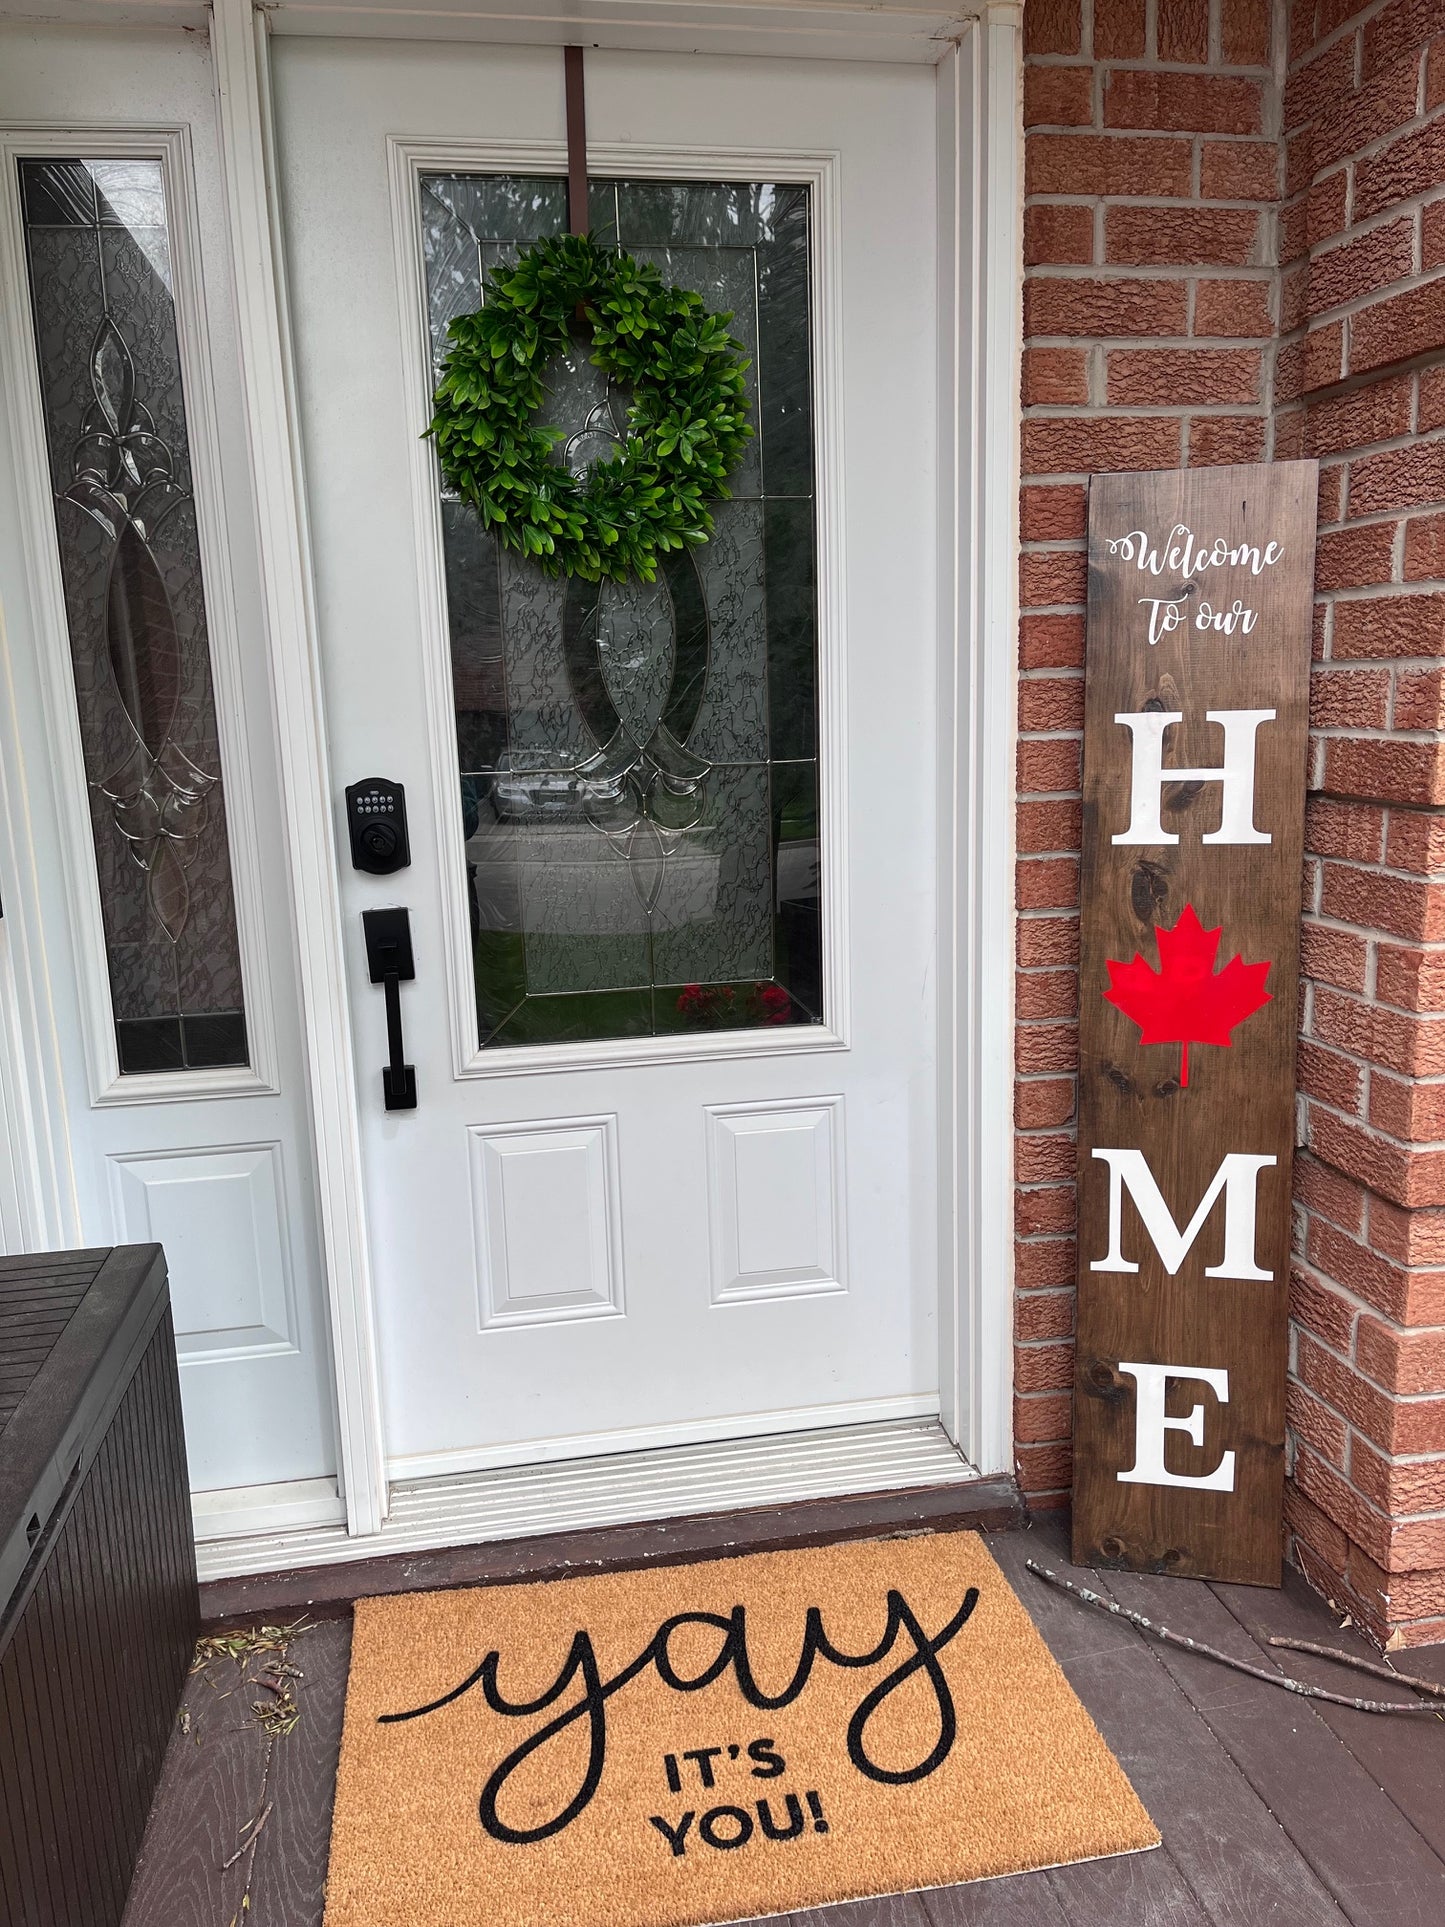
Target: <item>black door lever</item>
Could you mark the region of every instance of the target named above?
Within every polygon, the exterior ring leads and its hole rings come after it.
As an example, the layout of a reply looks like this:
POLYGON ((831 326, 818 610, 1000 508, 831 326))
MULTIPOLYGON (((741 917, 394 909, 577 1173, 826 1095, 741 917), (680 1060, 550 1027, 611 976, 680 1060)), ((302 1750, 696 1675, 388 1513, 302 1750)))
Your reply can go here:
POLYGON ((362 915, 370 980, 383 986, 386 1006, 389 1062, 383 1069, 384 1106, 388 1111, 416 1109, 418 1103, 414 1067, 404 1061, 404 1046, 399 989, 400 982, 414 980, 415 974, 408 909, 400 907, 364 911, 362 915))

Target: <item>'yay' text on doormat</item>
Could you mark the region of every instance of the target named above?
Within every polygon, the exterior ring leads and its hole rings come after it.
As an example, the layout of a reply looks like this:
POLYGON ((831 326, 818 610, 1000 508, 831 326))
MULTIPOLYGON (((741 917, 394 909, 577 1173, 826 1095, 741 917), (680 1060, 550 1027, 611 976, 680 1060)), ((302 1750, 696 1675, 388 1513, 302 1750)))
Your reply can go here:
POLYGON ((979 1538, 962 1533, 739 1558, 589 1578, 368 1600, 358 1604, 332 1845, 326 1927, 691 1927, 1147 1848, 1159 1835, 979 1538))

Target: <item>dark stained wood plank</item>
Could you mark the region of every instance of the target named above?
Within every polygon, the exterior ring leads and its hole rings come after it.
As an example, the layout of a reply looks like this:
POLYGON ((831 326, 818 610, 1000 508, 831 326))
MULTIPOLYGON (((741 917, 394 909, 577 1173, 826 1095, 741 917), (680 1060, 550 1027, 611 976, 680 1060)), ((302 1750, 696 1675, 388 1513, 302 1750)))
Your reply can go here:
MULTIPOLYGON (((1059 1526, 996 1537, 989 1545, 1164 1836, 1164 1853, 1180 1873, 1180 1919, 1188 1920, 1191 1901, 1215 1927, 1343 1927, 1344 1917, 1259 1795, 1141 1636, 1126 1624, 1078 1604, 1030 1575, 1023 1566, 1030 1553, 1055 1569, 1068 1566, 1059 1526)), ((1067 1897, 1069 1881, 1086 1871, 1074 1868, 1055 1876, 1055 1892, 1067 1897)), ((1207 1590, 1185 1584, 1171 1587, 1171 1597, 1207 1590)))
POLYGON ((931 1927, 1066 1927, 1069 1916, 1061 1909, 1051 1887, 1048 1872, 1036 1872, 925 1892, 922 1896, 931 1927))
MULTIPOLYGON (((1437 1854, 1445 1859, 1445 1703, 1436 1717, 1387 1718, 1321 1704, 1313 1709, 1437 1854)), ((1266 1641, 1271 1633, 1309 1639, 1379 1662, 1380 1656, 1369 1642, 1347 1629, 1343 1632, 1298 1574, 1289 1573, 1282 1593, 1237 1587, 1215 1588, 1222 1603, 1276 1664, 1298 1678, 1359 1697, 1413 1699, 1411 1692, 1311 1656, 1267 1648, 1266 1641)), ((1396 1654, 1391 1663, 1427 1679, 1445 1674, 1445 1651, 1396 1654)))
MULTIPOLYGON (((1437 1927, 1445 1917, 1445 1863, 1308 1702, 1191 1654, 1159 1644, 1157 1661, 1179 1684, 1219 1742, 1264 1800, 1343 1914, 1358 1927, 1437 1927)), ((1164 1621, 1175 1631, 1205 1641, 1253 1664, 1273 1663, 1209 1587, 1183 1587, 1165 1579, 1110 1572, 1106 1589, 1124 1606, 1164 1621)))
POLYGON ((350 1654, 351 1622, 332 1621, 307 1629, 292 1642, 288 1658, 305 1676, 293 1686, 301 1717, 294 1731, 273 1743, 266 1793, 274 1809, 258 1844, 251 1880, 251 1918, 258 1927, 322 1927, 331 1823, 350 1654))
POLYGON ((921 1894, 915 1893, 868 1899, 799 1912, 790 1916, 791 1927, 932 1927, 921 1894))
POLYGON ((1093 477, 1090 493, 1088 650, 1085 688, 1080 990, 1078 1280, 1074 1442, 1074 1553, 1081 1563, 1278 1583, 1280 1559, 1299 896, 1305 781, 1316 464, 1300 463, 1093 477), (1223 929, 1213 967, 1267 961, 1269 1001, 1242 1020, 1229 1045, 1194 1043, 1185 1078, 1180 1043, 1142 1043, 1139 1025, 1111 1001, 1108 962, 1164 965, 1161 930, 1174 931, 1191 905, 1205 931, 1223 929), (1224 1261, 1225 1196, 1171 1276, 1132 1202, 1121 1202, 1118 1259, 1138 1269, 1095 1270, 1109 1255, 1114 1179, 1102 1149, 1141 1156, 1177 1227, 1188 1226, 1227 1153, 1269 1156, 1273 1164, 1243 1179, 1257 1188, 1255 1266, 1271 1279, 1207 1276, 1224 1261), (1155 823, 1134 824, 1132 776, 1151 711, 1180 717, 1163 733, 1162 768, 1218 770, 1227 734, 1206 712, 1264 711, 1273 719, 1234 729, 1252 747, 1254 826, 1269 842, 1204 843, 1222 824, 1219 781, 1165 781, 1155 823), (1125 1361, 1179 1368, 1165 1410, 1180 1417, 1203 1407, 1203 1442, 1168 1432, 1163 1464, 1174 1475, 1202 1479, 1234 1453, 1230 1490, 1120 1480, 1135 1465, 1139 1375, 1123 1371, 1125 1361), (1242 603, 1257 617, 1249 632, 1197 627, 1205 602, 1215 611, 1242 603), (1212 564, 1218 538, 1231 554, 1281 545, 1274 562, 1212 564), (1169 600, 1181 620, 1151 637, 1151 601, 1169 600), (1210 1391, 1189 1372, 1225 1371, 1228 1385, 1210 1391), (1207 552, 1204 568, 1187 552, 1186 535, 1207 552))
POLYGON ((1129 1927, 1209 1927, 1209 1918, 1191 1891, 1168 1846, 1153 1851, 1055 1869, 1047 1877, 1071 1927, 1101 1927, 1105 1923, 1127 1923, 1129 1927))
POLYGON ((996 1531, 1018 1524, 1024 1513, 1014 1479, 992 1476, 954 1485, 865 1494, 509 1540, 210 1582, 201 1587, 201 1615, 208 1626, 248 1624, 266 1616, 303 1610, 315 1618, 328 1610, 344 1614, 356 1598, 478 1584, 531 1582, 592 1572, 681 1563, 734 1554, 820 1545, 911 1529, 996 1531))
POLYGON ((244 1694, 222 1701, 201 1676, 190 1680, 179 1721, 171 1740, 121 1927, 228 1927, 240 1910, 245 1887, 244 1861, 223 1873, 222 1864, 235 1850, 242 1828, 261 1811, 266 1759, 266 1738, 245 1716, 244 1694), (192 1731, 181 1730, 188 1712, 192 1731))

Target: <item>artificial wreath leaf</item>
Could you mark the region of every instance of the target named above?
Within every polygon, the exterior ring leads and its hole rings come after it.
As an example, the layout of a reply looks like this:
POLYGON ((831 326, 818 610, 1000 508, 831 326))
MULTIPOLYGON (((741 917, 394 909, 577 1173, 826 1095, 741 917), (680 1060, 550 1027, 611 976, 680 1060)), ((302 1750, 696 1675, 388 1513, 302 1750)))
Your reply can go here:
POLYGON ((658 552, 707 541, 713 526, 698 474, 706 475, 711 497, 727 497, 726 478, 748 440, 745 350, 727 331, 732 316, 711 312, 694 292, 666 285, 655 266, 599 246, 590 236, 564 235, 539 242, 490 279, 486 306, 453 322, 430 427, 444 478, 510 549, 534 557, 546 572, 598 580, 655 579, 658 552), (543 396, 543 370, 566 343, 575 316, 591 330, 591 361, 633 391, 627 440, 619 453, 578 478, 550 458, 564 432, 531 420, 543 396))

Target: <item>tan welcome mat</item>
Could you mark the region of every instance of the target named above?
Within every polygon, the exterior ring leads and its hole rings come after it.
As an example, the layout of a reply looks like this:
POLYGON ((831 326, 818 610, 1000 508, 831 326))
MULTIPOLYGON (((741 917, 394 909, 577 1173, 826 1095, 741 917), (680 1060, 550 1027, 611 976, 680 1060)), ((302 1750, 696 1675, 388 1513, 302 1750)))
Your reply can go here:
POLYGON ((572 1579, 364 1600, 358 1604, 333 1828, 326 1927, 692 1927, 1149 1848, 1160 1838, 1130 1785, 978 1536, 965 1531, 572 1579))

